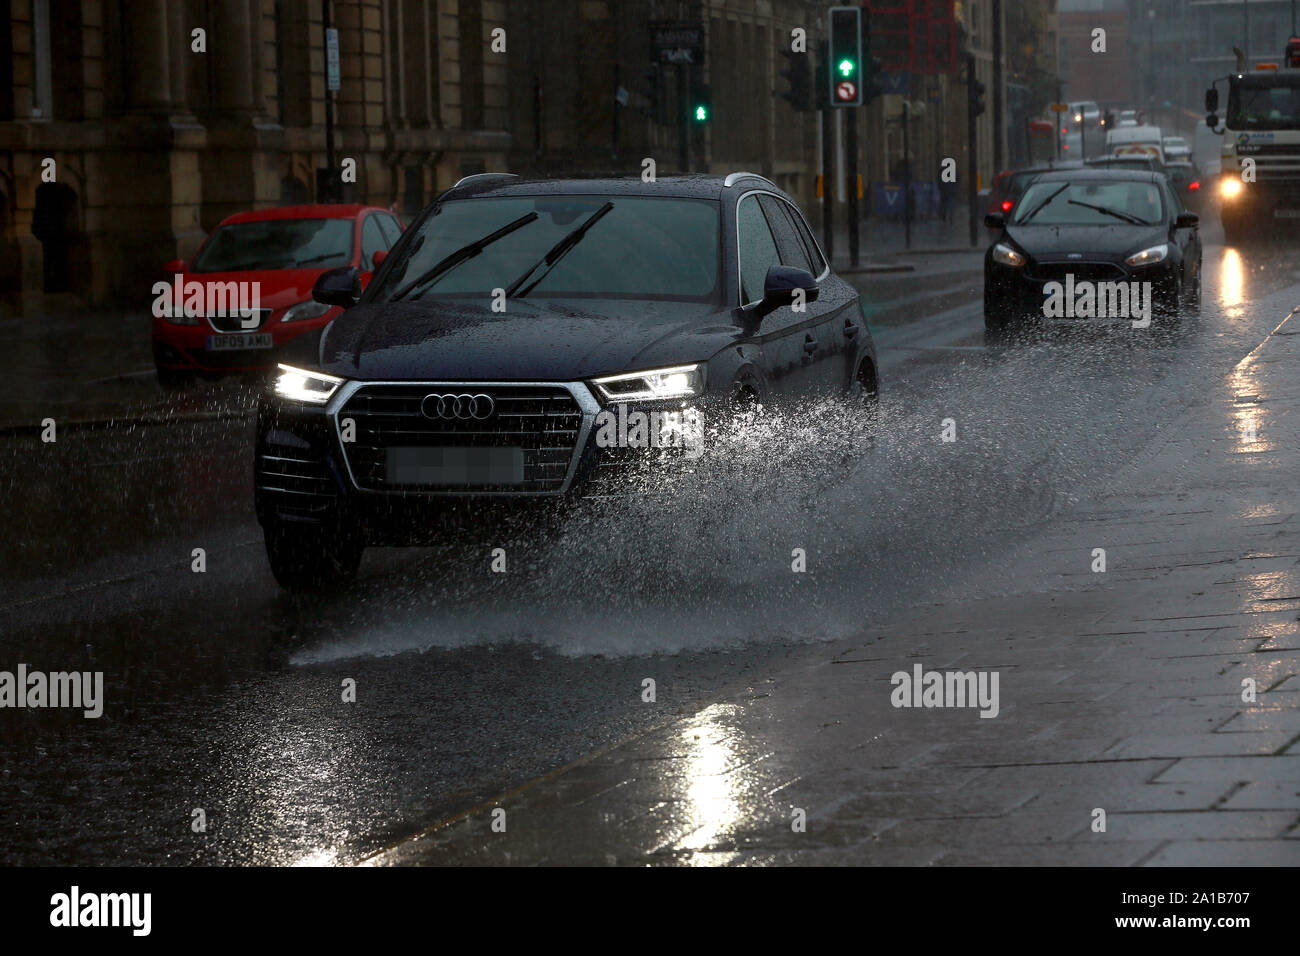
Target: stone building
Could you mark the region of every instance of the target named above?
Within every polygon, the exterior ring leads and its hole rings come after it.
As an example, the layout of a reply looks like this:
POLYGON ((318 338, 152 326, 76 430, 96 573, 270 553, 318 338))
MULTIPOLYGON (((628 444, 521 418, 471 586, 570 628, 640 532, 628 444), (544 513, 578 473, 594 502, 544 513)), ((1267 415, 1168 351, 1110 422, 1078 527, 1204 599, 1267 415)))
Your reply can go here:
MULTIPOLYGON (((0 0, 0 315, 32 315, 89 304, 141 301, 167 260, 192 253, 206 231, 235 210, 316 199, 318 170, 325 166, 326 50, 322 0, 0 0)), ((413 211, 465 173, 505 168, 509 151, 505 83, 508 52, 493 52, 493 31, 504 27, 506 0, 333 0, 328 4, 339 47, 339 87, 334 96, 336 165, 354 158, 357 182, 346 187, 354 200, 413 211)))

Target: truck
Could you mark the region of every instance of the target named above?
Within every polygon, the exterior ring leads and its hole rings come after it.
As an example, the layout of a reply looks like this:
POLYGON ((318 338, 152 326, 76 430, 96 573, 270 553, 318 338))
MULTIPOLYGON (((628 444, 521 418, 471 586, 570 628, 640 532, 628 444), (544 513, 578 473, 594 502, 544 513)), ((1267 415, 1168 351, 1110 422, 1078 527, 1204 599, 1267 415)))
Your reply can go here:
POLYGON ((1282 64, 1260 64, 1254 72, 1245 71, 1244 58, 1238 50, 1238 71, 1215 81, 1206 92, 1207 127, 1223 136, 1221 147, 1221 171, 1217 190, 1220 202, 1220 216, 1226 243, 1236 244, 1268 222, 1281 221, 1295 229, 1300 229, 1300 37, 1291 37, 1282 64), (1220 126, 1218 86, 1221 82, 1227 85, 1226 111, 1220 126))

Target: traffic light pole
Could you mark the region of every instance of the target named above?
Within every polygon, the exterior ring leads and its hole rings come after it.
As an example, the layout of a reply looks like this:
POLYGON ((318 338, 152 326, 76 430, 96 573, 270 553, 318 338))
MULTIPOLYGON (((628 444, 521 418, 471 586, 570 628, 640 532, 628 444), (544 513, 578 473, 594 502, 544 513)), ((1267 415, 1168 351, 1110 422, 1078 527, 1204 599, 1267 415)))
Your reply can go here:
POLYGON ((854 106, 845 110, 847 166, 847 205, 846 210, 850 264, 853 269, 859 266, 859 253, 858 150, 857 126, 859 109, 854 106))
POLYGON ((689 65, 678 63, 679 107, 681 128, 680 159, 682 173, 689 173, 691 169, 691 99, 689 65))
POLYGON ((828 261, 833 262, 834 254, 833 209, 834 204, 833 193, 834 186, 833 127, 833 109, 828 106, 821 110, 822 136, 823 147, 822 152, 822 179, 823 245, 828 261))
POLYGON ((966 55, 968 103, 968 162, 967 185, 969 212, 969 239, 972 247, 978 245, 978 217, 977 205, 978 201, 977 178, 977 133, 974 92, 976 80, 976 70, 975 57, 971 52, 966 55))

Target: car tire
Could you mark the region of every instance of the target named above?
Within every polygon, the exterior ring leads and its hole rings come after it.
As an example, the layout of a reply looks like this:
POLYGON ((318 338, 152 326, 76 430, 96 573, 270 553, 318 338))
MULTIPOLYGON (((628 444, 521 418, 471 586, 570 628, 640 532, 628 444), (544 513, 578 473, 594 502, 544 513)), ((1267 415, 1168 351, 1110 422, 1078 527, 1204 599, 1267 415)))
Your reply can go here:
POLYGON ((355 577, 364 549, 364 543, 357 535, 344 533, 332 534, 319 527, 274 523, 264 528, 266 550, 273 574, 279 584, 289 591, 322 591, 345 586, 355 577))

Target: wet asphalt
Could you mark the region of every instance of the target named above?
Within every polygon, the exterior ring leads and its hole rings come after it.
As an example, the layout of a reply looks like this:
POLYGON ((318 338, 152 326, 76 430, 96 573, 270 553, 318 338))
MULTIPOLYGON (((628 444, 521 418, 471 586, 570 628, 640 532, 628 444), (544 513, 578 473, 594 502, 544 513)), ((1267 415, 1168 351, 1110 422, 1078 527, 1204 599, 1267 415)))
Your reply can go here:
MULTIPOLYGON (((93 721, 69 712, 0 710, 0 864, 275 864, 352 862, 505 790, 678 714, 705 707, 724 686, 762 687, 767 674, 874 619, 961 587, 963 577, 988 566, 1084 491, 1106 481, 1156 440, 1164 423, 1261 341, 1300 300, 1300 256, 1278 240, 1250 250, 1224 249, 1207 228, 1203 312, 1174 336, 1158 338, 1129 329, 1076 329, 1004 351, 984 348, 976 286, 968 304, 915 323, 874 328, 883 361, 882 424, 877 431, 832 407, 770 416, 692 480, 669 485, 653 498, 584 505, 566 524, 459 537, 438 548, 369 551, 353 589, 323 598, 289 596, 271 580, 251 505, 252 424, 245 419, 65 432, 54 445, 27 434, 0 437, 0 488, 6 502, 0 564, 0 669, 103 670, 105 715, 93 721), (507 550, 507 573, 490 572, 489 551, 507 550), (808 574, 790 574, 793 549, 809 555, 808 574), (943 420, 952 418, 958 441, 940 441, 943 420), (205 549, 206 571, 191 570, 194 548, 205 549), (356 681, 356 703, 341 700, 347 680, 356 681), (207 818, 204 833, 192 827, 196 808, 207 818), (643 700, 646 679, 655 681, 655 701, 643 700)), ((238 407, 251 383, 209 387, 211 400, 238 407)))

